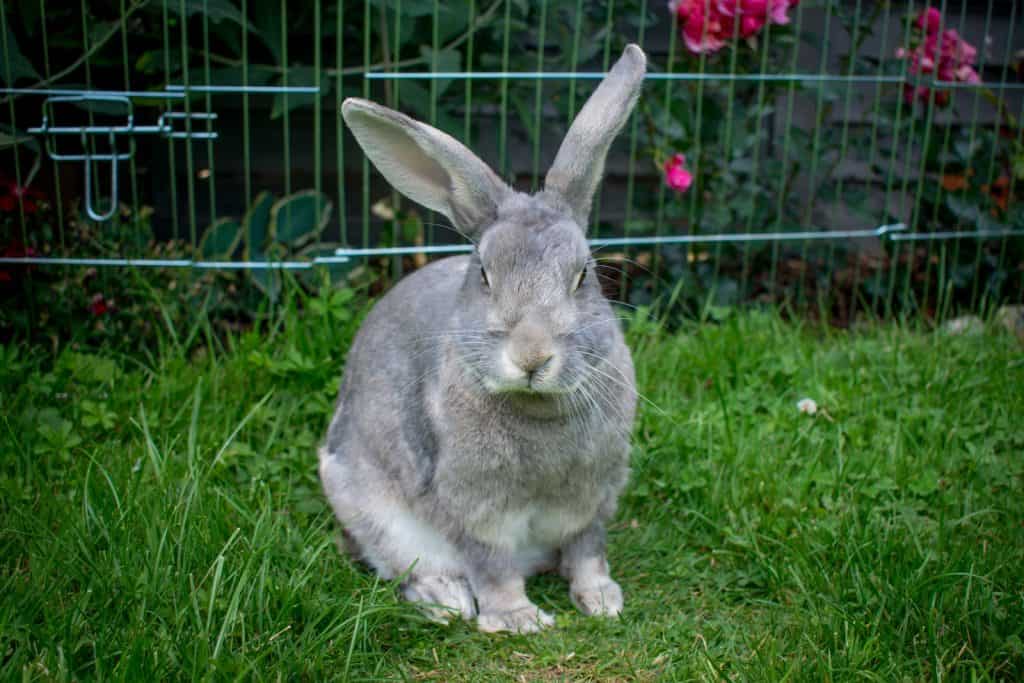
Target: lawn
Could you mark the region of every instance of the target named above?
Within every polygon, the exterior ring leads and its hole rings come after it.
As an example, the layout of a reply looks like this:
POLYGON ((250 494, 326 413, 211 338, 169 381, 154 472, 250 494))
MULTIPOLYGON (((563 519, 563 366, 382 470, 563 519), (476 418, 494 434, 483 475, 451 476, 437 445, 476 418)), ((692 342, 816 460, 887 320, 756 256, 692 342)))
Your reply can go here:
POLYGON ((0 658, 3 679, 44 680, 288 679, 573 680, 1022 680, 1024 664, 1024 346, 996 326, 963 336, 880 322, 851 332, 804 326, 753 311, 668 333, 649 321, 632 324, 630 336, 645 400, 635 429, 634 475, 610 535, 610 562, 627 598, 620 621, 588 620, 572 610, 563 581, 545 576, 530 583, 531 598, 557 616, 557 627, 536 636, 488 636, 464 622, 445 627, 428 623, 396 599, 394 586, 379 582, 336 552, 338 529, 318 492, 315 449, 331 411, 346 348, 357 324, 344 300, 313 300, 302 317, 292 310, 263 332, 236 333, 221 342, 204 327, 164 335, 162 345, 147 352, 2 348, 0 428, 0 658), (818 402, 818 414, 800 413, 795 404, 806 396, 818 402))

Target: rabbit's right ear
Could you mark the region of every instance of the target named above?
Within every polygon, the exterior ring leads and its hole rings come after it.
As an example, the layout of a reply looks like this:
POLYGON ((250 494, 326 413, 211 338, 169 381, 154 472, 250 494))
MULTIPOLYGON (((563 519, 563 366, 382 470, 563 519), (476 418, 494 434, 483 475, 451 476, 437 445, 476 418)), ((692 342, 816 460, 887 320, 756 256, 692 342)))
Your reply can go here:
POLYGON ((545 190, 557 196, 570 207, 577 223, 586 231, 592 200, 603 175, 605 160, 612 142, 626 123, 639 97, 646 71, 646 56, 639 46, 630 44, 602 82, 586 102, 570 127, 545 180, 545 190))
POLYGON ((511 190, 484 162, 458 141, 441 131, 412 119, 398 112, 363 99, 347 98, 342 105, 342 115, 366 155, 395 189, 410 199, 447 217, 458 230, 471 239, 496 218, 498 207, 511 190))

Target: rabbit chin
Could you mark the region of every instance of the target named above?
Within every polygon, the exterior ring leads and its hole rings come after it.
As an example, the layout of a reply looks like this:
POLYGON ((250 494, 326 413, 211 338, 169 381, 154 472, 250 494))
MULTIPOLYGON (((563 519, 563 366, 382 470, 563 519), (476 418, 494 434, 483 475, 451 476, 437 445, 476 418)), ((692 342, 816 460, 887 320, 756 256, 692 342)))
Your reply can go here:
POLYGON ((574 410, 578 410, 573 396, 581 386, 581 382, 573 381, 567 384, 562 376, 552 374, 535 380, 530 384, 526 378, 511 379, 499 376, 485 377, 482 382, 483 388, 492 396, 501 398, 502 402, 523 416, 542 420, 563 419, 573 414, 574 410))

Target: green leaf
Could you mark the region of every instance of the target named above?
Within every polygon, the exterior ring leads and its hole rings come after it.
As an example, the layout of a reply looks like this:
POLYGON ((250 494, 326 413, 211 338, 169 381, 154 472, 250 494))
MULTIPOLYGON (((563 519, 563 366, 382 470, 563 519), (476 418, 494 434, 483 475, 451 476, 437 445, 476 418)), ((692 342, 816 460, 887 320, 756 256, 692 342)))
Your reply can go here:
POLYGON ((252 31, 264 44, 273 55, 276 64, 282 64, 282 55, 281 30, 282 18, 279 4, 274 2, 258 2, 250 9, 253 25, 252 31))
MULTIPOLYGON (((430 110, 430 96, 429 89, 413 81, 404 81, 401 87, 401 106, 403 111, 410 108, 421 121, 429 122, 430 110)), ((462 122, 449 115, 441 108, 437 108, 435 112, 436 117, 432 125, 457 138, 462 135, 462 122)))
POLYGON ((223 218, 210 225, 204 232, 199 244, 198 251, 200 258, 207 260, 230 260, 242 240, 242 228, 236 220, 228 218, 223 218))
MULTIPOLYGON (((290 111, 297 108, 313 105, 318 107, 322 98, 326 97, 332 90, 333 79, 321 74, 320 83, 316 82, 316 70, 312 67, 297 67, 288 69, 287 86, 319 86, 320 91, 316 93, 279 93, 274 96, 271 114, 271 119, 279 119, 285 111, 290 111)), ((278 86, 285 86, 284 78, 277 78, 272 84, 278 86)))
POLYGON ((109 409, 106 403, 99 403, 85 399, 81 404, 82 414, 82 424, 87 427, 101 427, 105 429, 111 429, 115 428, 117 415, 109 409))
POLYGON ((1017 180, 1024 180, 1024 155, 1020 154, 1014 157, 1012 162, 1014 175, 1017 180))
POLYGON ((40 76, 32 64, 21 52, 11 26, 7 24, 5 32, 5 43, 0 45, 0 81, 12 88, 19 79, 30 78, 40 80, 40 76))
POLYGON ((198 14, 205 15, 210 22, 217 23, 224 21, 230 21, 241 27, 251 31, 255 30, 252 24, 247 21, 241 11, 228 0, 172 0, 165 5, 169 11, 181 15, 183 9, 185 18, 198 14))
POLYGON ((1024 229, 1024 206, 1020 203, 1016 203, 1009 206, 1006 216, 1006 224, 1008 228, 1019 230, 1024 229))
POLYGON ((255 269, 249 272, 253 284, 260 290, 272 301, 277 301, 281 288, 281 275, 279 271, 275 269, 255 269))
POLYGON ((980 140, 974 139, 959 139, 954 142, 954 147, 958 160, 967 165, 979 150, 982 144, 980 140))
POLYGON ((7 127, 0 127, 0 149, 4 149, 22 144, 28 145, 38 150, 38 144, 32 136, 16 131, 14 131, 7 127))
POLYGON ((950 194, 946 196, 946 204, 950 211, 963 223, 973 228, 977 226, 980 222, 980 215, 979 206, 956 195, 950 194))
POLYGON ((244 80, 242 70, 236 67, 226 68, 228 67, 210 69, 208 83, 205 69, 193 66, 190 70, 190 83, 195 84, 224 85, 239 86, 244 84, 253 85, 276 85, 277 74, 272 67, 251 65, 246 75, 248 80, 244 80))
POLYGON ((84 385, 113 383, 120 374, 120 370, 115 361, 98 355, 68 351, 63 354, 58 362, 59 367, 69 372, 76 381, 84 385))
POLYGON ((142 53, 135 61, 135 70, 140 73, 145 74, 155 74, 163 67, 159 62, 160 53, 155 50, 150 50, 142 53))
POLYGON ((244 254, 246 260, 262 260, 271 234, 270 228, 271 214, 271 208, 273 204, 273 197, 268 192, 261 192, 257 197, 243 219, 242 223, 246 242, 244 254))
POLYGON ((989 211, 979 210, 979 216, 977 226, 978 231, 991 231, 996 232, 1008 229, 1010 226, 992 216, 989 211))
POLYGON ((45 28, 41 20, 41 8, 40 3, 35 3, 26 1, 18 4, 18 10, 17 14, 21 14, 22 23, 25 33, 30 38, 34 37, 39 28, 45 28))
POLYGON ((439 24, 438 39, 441 43, 448 43, 451 39, 465 31, 468 25, 469 14, 463 6, 442 4, 438 8, 438 20, 439 24))
POLYGON ((294 505, 294 509, 298 512, 305 514, 314 515, 322 513, 326 511, 326 507, 319 498, 311 496, 303 499, 294 505))
MULTIPOLYGON (((402 0, 400 6, 403 17, 414 17, 427 16, 433 13, 434 4, 433 0, 402 0)), ((391 10, 396 10, 399 6, 398 0, 370 0, 370 4, 380 7, 384 7, 391 10)))
POLYGON ((412 211, 407 214, 401 222, 401 227, 402 239, 407 243, 416 243, 416 240, 423 238, 423 222, 418 212, 412 211))
MULTIPOLYGON (((457 51, 453 49, 439 50, 435 51, 431 47, 425 46, 421 46, 420 51, 422 56, 426 61, 429 70, 437 72, 459 72, 461 69, 461 54, 457 51)), ((437 81, 437 95, 443 94, 451 83, 451 79, 441 79, 437 81)))
POLYGON ((314 239, 322 232, 330 218, 332 205, 325 195, 314 190, 306 190, 283 198, 274 204, 271 210, 271 234, 276 241, 295 249, 314 239))
MULTIPOLYGON (((734 310, 731 307, 736 305, 739 301, 741 295, 739 284, 733 279, 726 277, 722 277, 713 287, 713 304, 708 309, 728 309, 730 313, 734 310)), ((712 314, 719 320, 724 319, 719 311, 712 314)))
MULTIPOLYGON (((526 131, 528 139, 528 144, 531 148, 538 144, 538 139, 539 131, 535 123, 533 114, 531 110, 531 102, 525 97, 513 91, 510 95, 511 103, 516 112, 523 127, 526 131)), ((544 124, 543 118, 539 123, 544 124)))
MULTIPOLYGON (((345 280, 347 275, 359 265, 359 259, 351 259, 346 262, 338 262, 320 265, 312 269, 299 271, 295 274, 299 280, 309 287, 314 287, 325 269, 330 282, 340 282, 345 280)), ((333 256, 336 248, 341 244, 316 242, 307 246, 296 253, 296 257, 302 260, 312 260, 318 257, 333 256)))
POLYGON ((908 482, 907 485, 910 491, 920 497, 926 497, 936 492, 939 488, 940 478, 938 474, 934 469, 928 468, 920 468, 908 482))
POLYGON ((120 21, 94 21, 90 22, 88 42, 87 45, 98 45, 103 43, 120 30, 120 21))

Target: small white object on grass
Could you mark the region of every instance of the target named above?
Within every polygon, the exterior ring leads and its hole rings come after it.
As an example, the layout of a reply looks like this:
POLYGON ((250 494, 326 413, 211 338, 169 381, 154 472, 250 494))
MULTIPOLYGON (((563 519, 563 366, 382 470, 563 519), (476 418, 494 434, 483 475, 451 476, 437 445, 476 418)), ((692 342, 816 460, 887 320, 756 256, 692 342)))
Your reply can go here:
POLYGON ((797 407, 800 412, 810 415, 815 415, 818 410, 818 405, 812 398, 803 398, 797 402, 797 407))

